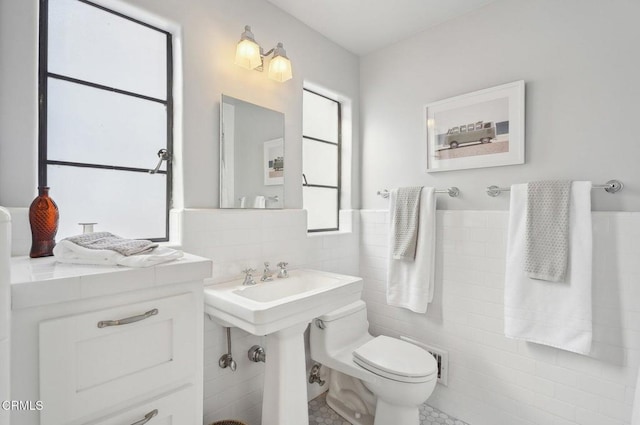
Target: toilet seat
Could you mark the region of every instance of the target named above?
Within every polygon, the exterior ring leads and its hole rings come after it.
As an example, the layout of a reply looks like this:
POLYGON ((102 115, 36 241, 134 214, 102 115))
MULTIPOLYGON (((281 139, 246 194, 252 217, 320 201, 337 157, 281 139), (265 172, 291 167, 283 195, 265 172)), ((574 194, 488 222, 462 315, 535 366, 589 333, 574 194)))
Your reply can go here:
POLYGON ((353 351, 353 361, 363 368, 377 375, 400 382, 415 383, 427 382, 437 377, 437 363, 432 355, 419 347, 407 342, 386 336, 379 336, 362 345, 353 351))

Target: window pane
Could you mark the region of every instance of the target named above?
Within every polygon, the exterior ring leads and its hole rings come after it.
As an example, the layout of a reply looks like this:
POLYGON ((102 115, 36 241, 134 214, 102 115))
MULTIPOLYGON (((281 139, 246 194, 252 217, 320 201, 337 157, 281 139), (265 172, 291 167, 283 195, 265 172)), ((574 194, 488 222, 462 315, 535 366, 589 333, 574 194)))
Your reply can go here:
POLYGON ((76 223, 83 222, 97 222, 96 231, 107 231, 126 238, 163 238, 166 234, 166 175, 98 169, 50 165, 48 169, 48 184, 51 188, 50 194, 59 207, 60 221, 57 240, 81 233, 81 227, 76 223))
MULTIPOLYGON (((163 104, 60 80, 49 77, 48 92, 48 126, 47 130, 48 144, 48 159, 75 162, 143 168, 153 168, 158 160, 157 151, 167 145, 166 108, 163 104)), ((167 168, 164 162, 162 170, 167 168)))
POLYGON ((48 68, 50 72, 166 100, 167 35, 95 7, 75 0, 49 0, 48 68))
POLYGON ((338 185, 338 146, 307 139, 303 139, 303 171, 309 184, 336 186, 338 185))
POLYGON ((308 214, 308 230, 323 229, 338 229, 338 190, 325 188, 309 187, 304 186, 303 189, 303 208, 307 210, 308 214))
POLYGON ((316 138, 334 143, 338 143, 338 103, 315 94, 308 91, 303 91, 303 135, 316 138))

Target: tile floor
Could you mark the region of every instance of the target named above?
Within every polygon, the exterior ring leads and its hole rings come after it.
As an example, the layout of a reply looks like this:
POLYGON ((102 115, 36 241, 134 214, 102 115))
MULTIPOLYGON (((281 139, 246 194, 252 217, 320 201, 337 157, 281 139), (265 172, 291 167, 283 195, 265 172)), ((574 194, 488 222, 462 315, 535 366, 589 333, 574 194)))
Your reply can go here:
MULTIPOLYGON (((340 416, 327 405, 325 400, 326 392, 318 397, 309 402, 309 421, 310 425, 350 425, 350 423, 340 416)), ((420 425, 470 425, 462 421, 456 419, 424 403, 420 408, 420 425)))

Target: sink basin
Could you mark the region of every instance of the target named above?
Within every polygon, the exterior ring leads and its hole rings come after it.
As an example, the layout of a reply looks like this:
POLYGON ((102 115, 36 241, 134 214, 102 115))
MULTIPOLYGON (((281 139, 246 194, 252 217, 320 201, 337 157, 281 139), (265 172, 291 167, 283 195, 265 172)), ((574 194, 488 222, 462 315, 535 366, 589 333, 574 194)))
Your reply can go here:
POLYGON ((204 287, 205 311, 223 325, 237 327, 255 335, 265 335, 266 353, 262 414, 262 425, 308 425, 307 396, 305 365, 304 331, 312 319, 360 299, 363 285, 362 278, 312 270, 299 269, 290 271, 287 278, 258 283, 252 286, 242 286, 242 279, 204 287))
POLYGON ((306 293, 313 294, 320 292, 324 289, 333 288, 340 284, 341 280, 336 277, 325 274, 320 274, 316 272, 308 273, 302 273, 298 270, 292 272, 289 278, 271 281, 258 285, 242 287, 233 291, 237 295, 259 302, 272 302, 306 293))
POLYGON ((206 287, 204 292, 205 304, 205 311, 226 326, 235 326, 255 335, 266 335, 297 324, 310 322, 314 318, 348 304, 361 298, 362 286, 362 279, 358 277, 305 269, 289 270, 289 277, 282 279, 275 278, 268 282, 260 282, 252 286, 242 286, 242 279, 206 287))

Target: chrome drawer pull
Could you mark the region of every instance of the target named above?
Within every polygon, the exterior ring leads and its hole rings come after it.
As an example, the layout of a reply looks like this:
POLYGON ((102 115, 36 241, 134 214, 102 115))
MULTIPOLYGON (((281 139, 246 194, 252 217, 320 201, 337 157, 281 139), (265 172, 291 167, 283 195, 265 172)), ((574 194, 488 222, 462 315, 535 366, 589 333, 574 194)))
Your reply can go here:
POLYGON ((117 326, 124 325, 140 321, 146 319, 150 317, 158 314, 158 309, 153 309, 143 314, 122 319, 116 320, 112 320, 102 321, 98 322, 97 327, 102 328, 112 326, 117 326))
POLYGON ((153 417, 157 416, 159 410, 155 409, 145 415, 144 418, 131 424, 132 425, 143 425, 149 422, 153 417))

